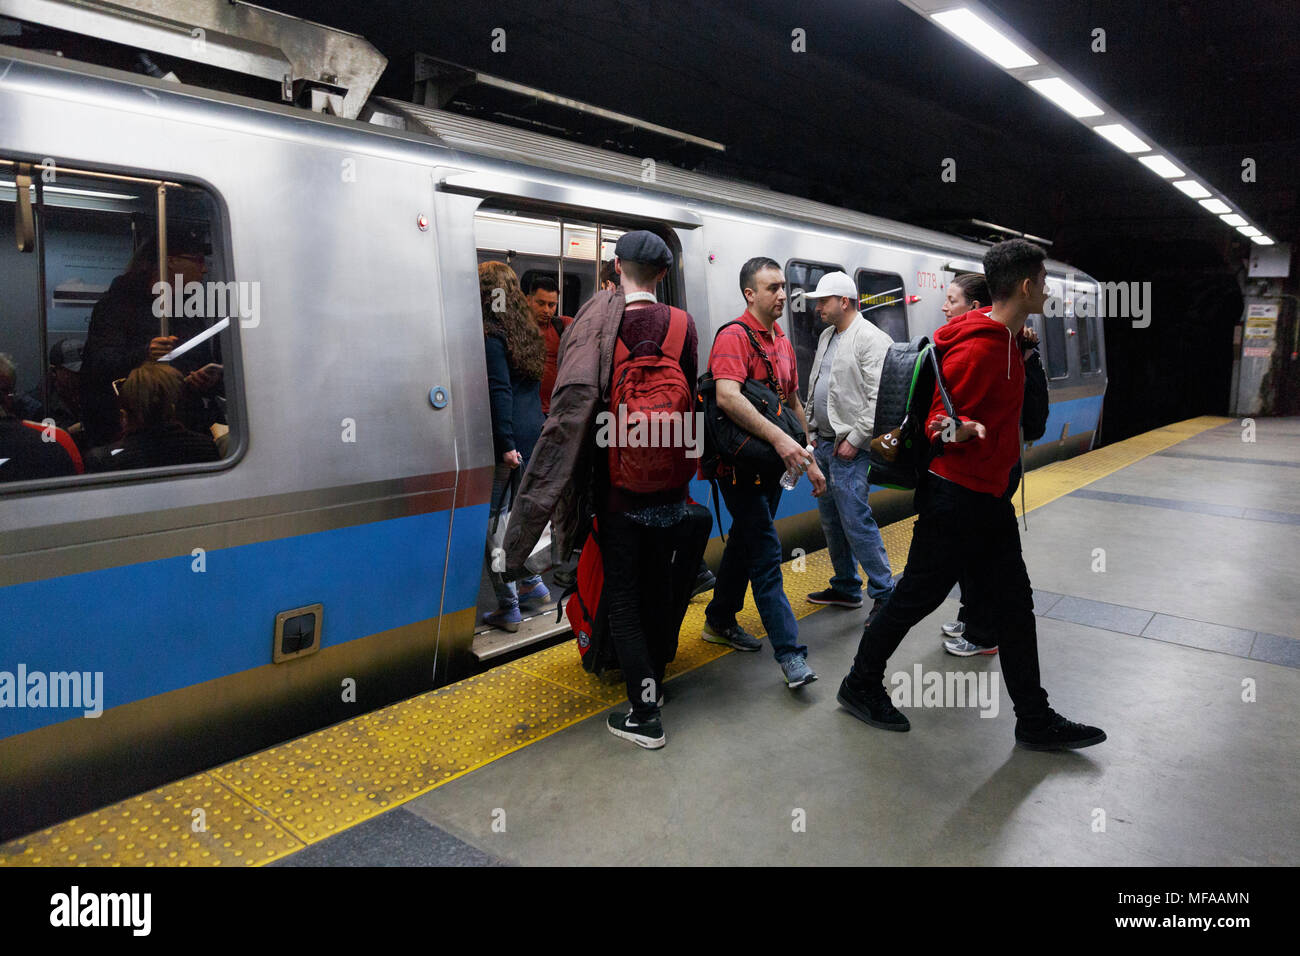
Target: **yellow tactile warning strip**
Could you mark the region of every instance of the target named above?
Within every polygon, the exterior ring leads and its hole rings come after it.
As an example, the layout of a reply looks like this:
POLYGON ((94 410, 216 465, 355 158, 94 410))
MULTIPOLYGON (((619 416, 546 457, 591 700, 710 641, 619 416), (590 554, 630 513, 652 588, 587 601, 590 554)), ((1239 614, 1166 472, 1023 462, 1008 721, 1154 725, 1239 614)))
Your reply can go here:
MULTIPOLYGON (((0 865, 262 865, 315 843, 623 701, 623 683, 597 679, 583 671, 574 647, 564 643, 458 683, 361 716, 0 846, 0 865)), ((1172 425, 1030 473, 1026 488, 1028 508, 1034 509, 1151 454, 1231 419, 1203 417, 1172 425)), ((832 571, 826 551, 795 556, 782 567, 796 618, 820 609, 805 602, 806 592, 825 585, 832 571)), ((699 640, 707 594, 690 604, 669 679, 732 651, 699 640)), ((894 572, 901 571, 911 542, 912 519, 881 529, 894 572)), ((757 636, 765 633, 749 595, 739 622, 757 636)))

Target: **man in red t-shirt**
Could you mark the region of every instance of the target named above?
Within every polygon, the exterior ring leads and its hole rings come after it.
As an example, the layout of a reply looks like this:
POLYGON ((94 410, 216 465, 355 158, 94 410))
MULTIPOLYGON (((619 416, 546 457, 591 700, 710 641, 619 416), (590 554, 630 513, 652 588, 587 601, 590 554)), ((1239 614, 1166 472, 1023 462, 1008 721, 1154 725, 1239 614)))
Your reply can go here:
POLYGON ((543 374, 540 385, 541 408, 544 416, 549 413, 550 398, 556 381, 559 343, 563 332, 573 320, 570 316, 558 316, 558 285, 555 279, 545 275, 533 277, 527 299, 531 310, 545 341, 546 351, 543 374))
MULTIPOLYGON (((757 608, 789 687, 794 690, 817 679, 807 662, 807 647, 798 643, 797 623, 783 589, 781 569, 782 548, 774 524, 782 490, 776 482, 771 488, 748 484, 731 471, 719 474, 719 486, 732 522, 717 575, 713 596, 705 612, 704 640, 756 652, 762 644, 738 624, 736 614, 742 607, 747 583, 752 586, 757 608)), ((825 490, 825 480, 811 453, 761 415, 741 394, 741 386, 746 379, 767 380, 767 365, 740 324, 730 326, 717 333, 708 364, 715 381, 719 409, 757 438, 771 443, 789 470, 807 470, 816 497, 825 490)), ((764 256, 747 260, 740 273, 740 286, 748 307, 738 320, 752 331, 772 366, 773 374, 807 437, 808 427, 798 392, 798 371, 794 349, 778 323, 787 299, 785 278, 778 263, 764 256)))

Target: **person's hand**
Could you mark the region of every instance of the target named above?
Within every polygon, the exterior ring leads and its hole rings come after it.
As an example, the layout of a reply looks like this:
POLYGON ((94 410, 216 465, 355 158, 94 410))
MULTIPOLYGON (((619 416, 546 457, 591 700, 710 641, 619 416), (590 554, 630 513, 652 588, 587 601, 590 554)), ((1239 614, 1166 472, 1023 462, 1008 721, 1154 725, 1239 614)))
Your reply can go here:
POLYGON ((1026 326, 1021 330, 1021 347, 1022 351, 1027 351, 1035 347, 1039 344, 1039 337, 1037 332, 1034 328, 1026 326))
POLYGON ((853 460, 860 450, 846 438, 837 444, 835 451, 835 455, 842 460, 849 461, 853 460))
POLYGON ((522 457, 517 450, 512 450, 502 454, 502 462, 509 465, 513 469, 520 467, 522 463, 522 457))
POLYGON ((211 363, 188 374, 185 378, 185 382, 197 392, 205 394, 215 389, 221 380, 223 368, 219 365, 211 363))
POLYGON ((945 417, 941 424, 940 439, 957 443, 969 440, 973 438, 984 439, 986 435, 986 428, 981 423, 974 421, 965 422, 958 424, 954 419, 945 417), (946 438, 949 433, 954 436, 950 439, 946 438), (953 426, 957 426, 954 431, 953 426))
POLYGON ((148 358, 156 362, 164 355, 171 351, 178 343, 178 338, 175 336, 160 337, 151 338, 148 349, 148 358))
POLYGON ((809 466, 808 475, 813 487, 813 497, 820 497, 825 491, 827 486, 825 477, 817 465, 815 461, 809 466))
POLYGON ((813 456, 808 452, 793 439, 783 434, 773 446, 788 471, 802 472, 807 469, 809 465, 814 464, 813 456))

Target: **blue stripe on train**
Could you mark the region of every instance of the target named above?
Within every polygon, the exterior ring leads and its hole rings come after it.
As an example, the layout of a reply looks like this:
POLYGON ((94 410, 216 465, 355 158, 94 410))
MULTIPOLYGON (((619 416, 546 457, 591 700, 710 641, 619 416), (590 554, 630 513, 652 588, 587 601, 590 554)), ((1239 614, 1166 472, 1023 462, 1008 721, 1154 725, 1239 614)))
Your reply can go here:
MULTIPOLYGON (((14 674, 20 662, 31 672, 103 671, 104 709, 271 663, 273 620, 279 611, 319 602, 324 605, 323 648, 437 616, 451 512, 442 511, 206 552, 204 573, 192 570, 193 557, 183 556, 0 588, 0 670, 14 674)), ((478 591, 487 504, 456 511, 457 541, 478 540, 473 559, 448 562, 446 614, 474 605, 478 591)), ((79 716, 79 710, 0 707, 0 738, 79 716)))
MULTIPOLYGON (((1096 429, 1104 397, 1099 395, 1066 401, 1052 402, 1049 408, 1049 416, 1042 442, 1058 441, 1063 426, 1069 423, 1069 434, 1075 435, 1096 429)), ((817 502, 811 492, 811 483, 802 478, 793 490, 783 493, 779 504, 777 518, 784 518, 817 509, 817 502)), ((691 482, 691 495, 694 500, 711 508, 710 488, 707 482, 696 479, 691 482)), ((725 528, 729 534, 731 519, 724 502, 719 496, 719 506, 725 528)), ((716 537, 718 529, 715 522, 713 532, 716 537)), ((879 490, 879 486, 872 486, 874 490, 879 490)))

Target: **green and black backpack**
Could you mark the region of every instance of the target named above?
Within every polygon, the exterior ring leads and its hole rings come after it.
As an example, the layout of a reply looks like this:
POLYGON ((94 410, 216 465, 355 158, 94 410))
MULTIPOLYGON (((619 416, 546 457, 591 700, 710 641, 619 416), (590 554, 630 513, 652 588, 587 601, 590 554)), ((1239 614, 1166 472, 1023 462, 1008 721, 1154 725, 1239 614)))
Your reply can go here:
POLYGON ((949 416, 957 418, 940 369, 940 358, 937 347, 923 335, 904 343, 895 343, 888 348, 881 371, 872 441, 869 448, 869 483, 904 490, 917 489, 934 455, 932 444, 925 432, 925 423, 937 388, 949 416))

